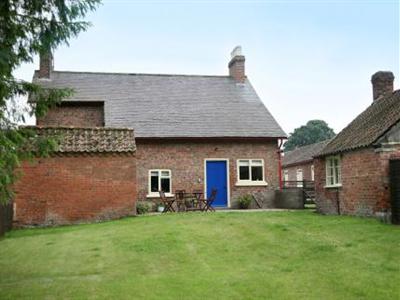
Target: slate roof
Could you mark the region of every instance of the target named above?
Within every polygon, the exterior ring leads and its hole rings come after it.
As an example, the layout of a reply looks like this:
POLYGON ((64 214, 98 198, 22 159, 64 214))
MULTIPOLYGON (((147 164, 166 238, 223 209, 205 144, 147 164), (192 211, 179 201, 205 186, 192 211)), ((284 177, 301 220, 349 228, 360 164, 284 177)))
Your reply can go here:
POLYGON ((144 74, 101 73, 54 71, 51 75, 51 80, 37 78, 37 71, 34 77, 34 81, 48 87, 69 87, 74 89, 76 93, 69 101, 105 101, 105 126, 110 127, 122 127, 135 128, 135 137, 275 137, 286 137, 285 133, 262 102, 247 79, 243 84, 237 83, 229 76, 172 75, 144 74))
POLYGON ((328 140, 300 147, 297 148, 291 151, 285 152, 283 157, 282 160, 282 166, 284 167, 288 167, 292 165, 296 165, 310 162, 312 161, 314 156, 316 155, 329 143, 330 139, 328 139, 328 140))
POLYGON ((38 135, 47 136, 54 136, 58 142, 58 147, 55 152, 65 153, 70 152, 86 153, 101 152, 134 152, 136 148, 133 130, 131 129, 99 128, 87 128, 65 127, 31 127, 37 131, 38 135))
POLYGON ((373 145, 376 141, 400 121, 400 90, 396 90, 390 95, 376 100, 364 111, 358 116, 332 140, 318 155, 319 156, 331 155, 373 145))

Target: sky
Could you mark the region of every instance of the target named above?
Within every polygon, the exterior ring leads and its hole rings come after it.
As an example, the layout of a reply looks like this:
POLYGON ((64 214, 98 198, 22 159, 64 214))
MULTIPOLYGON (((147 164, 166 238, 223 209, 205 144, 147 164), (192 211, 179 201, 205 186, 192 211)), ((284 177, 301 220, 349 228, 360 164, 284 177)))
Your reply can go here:
MULTIPOLYGON (((378 70, 389 70, 395 74, 395 89, 400 88, 400 40, 399 1, 378 0, 374 1, 310 1, 206 1, 167 1, 103 0, 102 5, 86 17, 93 24, 88 30, 70 41, 69 47, 65 45, 58 48, 54 54, 55 70, 182 74, 227 75, 231 49, 238 45, 242 45, 242 51, 246 58, 246 74, 263 102, 287 134, 312 119, 323 119, 337 133, 368 106, 372 101, 371 75, 378 70)), ((22 65, 15 73, 16 77, 31 81, 34 70, 38 68, 39 62, 37 56, 33 64, 22 65)))

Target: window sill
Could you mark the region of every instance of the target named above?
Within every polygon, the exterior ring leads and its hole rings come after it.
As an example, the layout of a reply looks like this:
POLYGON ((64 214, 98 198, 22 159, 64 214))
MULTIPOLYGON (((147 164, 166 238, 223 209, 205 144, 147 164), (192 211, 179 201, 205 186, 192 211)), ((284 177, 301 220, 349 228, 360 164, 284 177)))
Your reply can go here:
MULTIPOLYGON (((153 194, 148 194, 147 193, 146 198, 160 198, 160 197, 159 193, 155 193, 153 194)), ((170 193, 165 193, 165 196, 168 197, 175 197, 175 195, 170 193)))
POLYGON ((332 188, 338 188, 342 187, 342 184, 337 184, 333 185, 326 185, 323 187, 327 189, 332 188))
POLYGON ((241 181, 237 182, 236 182, 235 186, 268 186, 268 183, 264 181, 253 182, 249 181, 245 182, 246 181, 240 182, 241 181))

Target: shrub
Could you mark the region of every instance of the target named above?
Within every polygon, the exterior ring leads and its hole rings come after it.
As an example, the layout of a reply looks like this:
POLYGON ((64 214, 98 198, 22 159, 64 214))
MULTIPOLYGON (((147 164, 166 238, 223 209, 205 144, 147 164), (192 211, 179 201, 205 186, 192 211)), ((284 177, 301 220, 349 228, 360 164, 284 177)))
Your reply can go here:
POLYGON ((144 202, 138 202, 136 205, 137 214, 145 214, 149 212, 151 207, 150 206, 148 203, 144 202))
POLYGON ((252 196, 250 195, 243 195, 238 198, 239 204, 239 208, 242 209, 248 209, 252 200, 252 196))

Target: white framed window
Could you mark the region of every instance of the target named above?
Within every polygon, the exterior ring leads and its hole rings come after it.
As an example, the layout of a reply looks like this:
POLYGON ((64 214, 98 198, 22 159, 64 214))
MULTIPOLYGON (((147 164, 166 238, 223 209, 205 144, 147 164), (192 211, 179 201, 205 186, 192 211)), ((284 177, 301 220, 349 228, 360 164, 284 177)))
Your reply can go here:
POLYGON ((154 170, 149 170, 149 179, 148 192, 148 196, 159 196, 159 191, 163 191, 167 194, 172 194, 172 187, 171 170, 165 169, 152 169, 154 170))
POLYGON ((289 174, 288 170, 284 170, 284 180, 285 182, 289 181, 289 174))
POLYGON ((297 187, 303 187, 303 170, 301 169, 297 169, 296 174, 297 187))
POLYGON ((264 179, 264 163, 263 159, 239 159, 237 162, 237 166, 238 180, 237 185, 265 185, 267 184, 264 179))
POLYGON ((338 156, 331 156, 326 158, 326 187, 332 187, 341 186, 341 164, 340 157, 338 156))
POLYGON ((314 165, 311 165, 311 181, 314 181, 314 177, 315 179, 314 174, 314 165))

